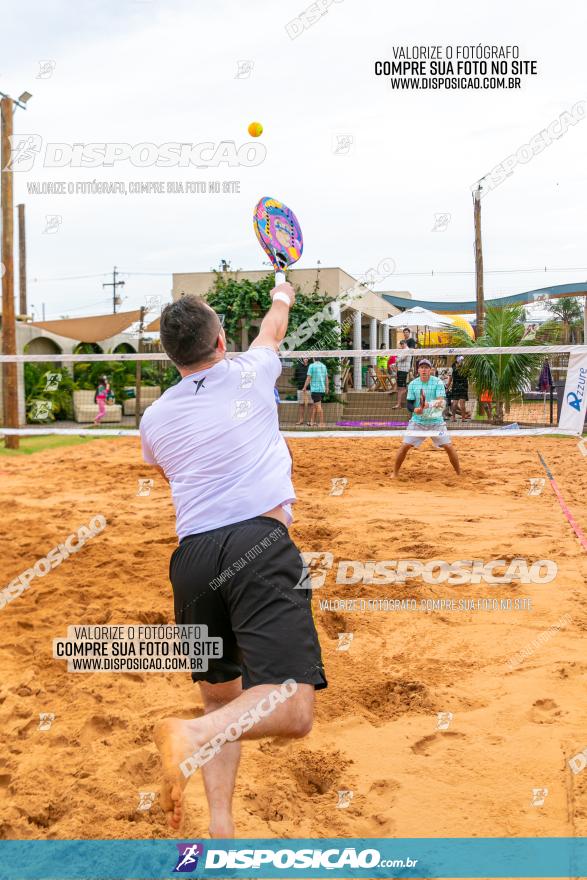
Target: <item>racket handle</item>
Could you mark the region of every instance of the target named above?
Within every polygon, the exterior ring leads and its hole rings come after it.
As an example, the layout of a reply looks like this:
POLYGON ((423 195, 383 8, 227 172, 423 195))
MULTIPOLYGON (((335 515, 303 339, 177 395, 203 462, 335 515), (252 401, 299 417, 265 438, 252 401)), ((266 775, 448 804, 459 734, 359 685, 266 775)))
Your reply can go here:
POLYGON ((276 286, 280 284, 286 283, 286 279, 285 272, 281 271, 276 271, 275 274, 275 284, 276 286))

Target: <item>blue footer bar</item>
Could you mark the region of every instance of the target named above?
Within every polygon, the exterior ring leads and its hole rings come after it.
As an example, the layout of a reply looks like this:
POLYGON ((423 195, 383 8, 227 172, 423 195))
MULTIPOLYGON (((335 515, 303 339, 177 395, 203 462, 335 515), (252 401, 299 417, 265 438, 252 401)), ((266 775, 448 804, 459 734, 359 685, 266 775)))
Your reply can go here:
POLYGON ((317 839, 162 840, 134 840, 0 841, 0 880, 117 880, 158 880, 182 875, 197 878, 349 878, 353 877, 374 878, 572 878, 587 877, 587 838, 493 838, 317 839))

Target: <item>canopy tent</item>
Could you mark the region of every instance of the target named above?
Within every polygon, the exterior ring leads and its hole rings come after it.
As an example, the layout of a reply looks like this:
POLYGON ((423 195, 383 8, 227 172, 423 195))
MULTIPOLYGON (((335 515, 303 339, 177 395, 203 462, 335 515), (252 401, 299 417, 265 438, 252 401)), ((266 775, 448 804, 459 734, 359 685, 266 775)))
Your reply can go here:
POLYGON ((82 342, 97 343, 115 336, 121 333, 135 322, 140 320, 140 310, 118 313, 110 315, 104 315, 38 322, 33 322, 29 325, 48 331, 56 335, 82 342))
POLYGON ((396 329, 400 329, 404 327, 415 328, 419 327, 438 328, 449 326, 453 324, 452 319, 440 315, 428 309, 416 306, 382 321, 382 324, 396 329))

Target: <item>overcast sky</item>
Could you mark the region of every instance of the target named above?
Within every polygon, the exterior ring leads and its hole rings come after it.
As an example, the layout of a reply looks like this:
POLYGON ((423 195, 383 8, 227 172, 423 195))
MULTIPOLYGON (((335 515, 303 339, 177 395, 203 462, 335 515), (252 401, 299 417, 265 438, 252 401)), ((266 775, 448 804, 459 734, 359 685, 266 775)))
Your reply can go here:
MULTIPOLYGON (((48 318, 107 312, 109 294, 101 285, 115 263, 124 274, 124 308, 137 308, 149 294, 169 298, 172 272, 209 270, 225 258, 239 269, 263 268, 263 256, 252 231, 251 212, 260 195, 272 195, 289 203, 302 223, 306 247, 299 267, 340 266, 356 276, 387 258, 396 261, 396 275, 376 286, 433 298, 474 298, 474 275, 412 275, 407 273, 473 272, 472 184, 587 95, 585 49, 587 8, 583 0, 528 0, 480 2, 422 0, 411 5, 374 0, 340 0, 294 40, 285 28, 304 8, 304 0, 217 0, 213 3, 176 0, 128 0, 20 2, 3 18, 0 89, 15 96, 26 89, 34 94, 26 111, 15 112, 15 133, 40 135, 44 143, 137 143, 251 141, 246 126, 255 119, 263 123, 267 158, 256 167, 182 168, 138 168, 125 161, 112 168, 43 168, 39 158, 31 171, 15 174, 15 201, 26 202, 29 292, 38 319, 44 302, 48 318), (387 78, 373 76, 374 60, 393 59, 393 45, 519 44, 521 58, 538 61, 538 75, 523 79, 520 91, 393 91, 387 78), (34 195, 26 192, 30 182, 240 180, 240 194, 86 195, 34 195), (339 156, 333 149, 340 133, 353 138, 349 153, 339 156), (237 61, 252 61, 250 76, 237 76, 237 61), (56 232, 45 232, 47 215, 61 217, 56 232), (433 230, 439 213, 451 215, 446 228, 433 230), (55 62, 52 74, 39 77, 41 61, 55 62), (96 277, 59 281, 50 279, 87 275, 96 277)), ((512 174, 482 201, 487 296, 586 279, 587 271, 568 271, 565 267, 586 267, 585 234, 587 120, 582 120, 512 174), (492 274, 492 270, 546 267, 561 271, 492 274)))

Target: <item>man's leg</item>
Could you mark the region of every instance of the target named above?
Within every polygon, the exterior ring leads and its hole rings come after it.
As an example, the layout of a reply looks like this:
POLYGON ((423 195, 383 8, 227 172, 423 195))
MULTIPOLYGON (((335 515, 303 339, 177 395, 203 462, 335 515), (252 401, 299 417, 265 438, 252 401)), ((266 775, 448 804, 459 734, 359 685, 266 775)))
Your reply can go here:
POLYGON ((317 406, 318 405, 313 402, 311 405, 310 418, 310 423, 309 421, 310 426, 314 426, 316 419, 317 410, 317 406))
POLYGON ((325 424, 324 419, 324 414, 322 404, 320 401, 317 405, 317 416, 319 420, 320 427, 324 427, 325 424))
MULTIPOLYGON (((202 767, 202 773, 210 814, 209 833, 212 838, 234 838, 234 824, 232 814, 232 801, 241 749, 240 741, 227 743, 215 757, 202 767)), ((242 694, 242 679, 240 678, 220 684, 211 684, 207 682, 199 682, 206 715, 218 710, 242 694)))
POLYGON ((412 448, 410 444, 403 443, 397 453, 394 465, 394 477, 398 476, 400 469, 407 455, 411 448, 412 448))
POLYGON ((443 446, 456 473, 459 474, 461 472, 459 459, 455 448, 451 443, 443 446))
POLYGON ((302 391, 302 398, 300 399, 299 406, 298 420, 297 425, 303 425, 305 418, 305 407, 303 393, 302 391))
MULTIPOLYGON (((248 689, 229 703, 201 717, 191 720, 168 718, 156 724, 154 731, 154 738, 161 755, 163 767, 163 782, 160 799, 171 827, 179 829, 183 816, 183 791, 191 772, 186 776, 180 767, 188 758, 193 757, 195 766, 201 761, 207 763, 205 754, 199 759, 194 757, 199 750, 208 744, 213 747, 226 742, 225 732, 233 736, 235 728, 242 731, 237 739, 257 739, 270 736, 303 737, 311 730, 314 702, 314 685, 299 684, 292 695, 279 702, 267 712, 268 702, 265 698, 271 693, 280 690, 280 684, 263 684, 248 689), (256 719, 256 712, 251 713, 255 721, 248 730, 244 730, 243 716, 251 710, 258 710, 260 703, 262 711, 268 713, 256 719)), ((227 747, 222 744, 220 754, 227 747)), ((206 754, 213 753, 213 749, 208 749, 206 754)))

